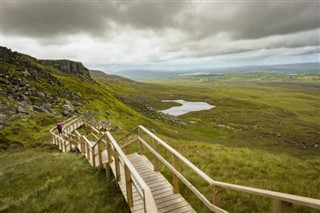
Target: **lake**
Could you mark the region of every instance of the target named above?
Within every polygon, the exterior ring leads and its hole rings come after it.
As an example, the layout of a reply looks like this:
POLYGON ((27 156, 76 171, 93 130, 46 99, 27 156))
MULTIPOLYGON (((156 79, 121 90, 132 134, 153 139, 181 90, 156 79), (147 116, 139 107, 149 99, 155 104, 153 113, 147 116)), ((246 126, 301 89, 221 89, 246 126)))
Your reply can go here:
POLYGON ((162 102, 176 102, 181 104, 181 106, 174 106, 168 109, 164 110, 159 110, 159 112, 176 116, 179 116, 187 113, 190 112, 198 111, 207 110, 211 109, 215 107, 214 105, 211 105, 205 102, 193 102, 181 100, 162 100, 162 102))

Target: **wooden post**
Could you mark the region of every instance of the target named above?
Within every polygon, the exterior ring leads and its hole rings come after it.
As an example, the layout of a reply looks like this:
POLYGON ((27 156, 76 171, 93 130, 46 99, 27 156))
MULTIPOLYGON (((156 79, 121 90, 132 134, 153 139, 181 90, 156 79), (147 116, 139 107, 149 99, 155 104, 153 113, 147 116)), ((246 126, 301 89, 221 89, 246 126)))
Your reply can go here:
POLYGON ((98 151, 99 165, 99 169, 100 171, 103 167, 103 166, 102 163, 103 165, 102 158, 102 149, 101 142, 98 142, 98 151))
POLYGON ((95 156, 95 147, 91 147, 91 151, 92 159, 93 167, 96 167, 95 156))
POLYGON ((67 147, 66 140, 63 139, 64 148, 64 152, 67 152, 67 147))
POLYGON ((116 179, 118 183, 121 179, 120 172, 120 164, 119 157, 117 152, 114 153, 115 164, 116 174, 116 179))
POLYGON ((292 203, 290 203, 288 202, 275 199, 273 201, 273 211, 271 212, 276 213, 292 213, 293 211, 293 207, 292 203))
POLYGON ((85 143, 87 148, 86 152, 87 150, 87 156, 86 156, 89 161, 90 161, 90 150, 89 145, 86 140, 85 143))
MULTIPOLYGON (((175 194, 179 193, 179 181, 178 177, 174 174, 173 175, 173 193, 175 194)), ((178 171, 179 171, 178 164, 178 159, 174 154, 172 157, 172 163, 174 168, 178 171)))
POLYGON ((72 150, 72 145, 71 141, 73 140, 72 137, 74 135, 71 135, 70 139, 69 137, 69 141, 70 151, 72 150))
POLYGON ((127 166, 128 165, 124 165, 125 178, 126 188, 127 200, 129 207, 133 207, 133 199, 132 184, 131 173, 127 166))
POLYGON ((213 204, 218 207, 221 207, 221 187, 219 186, 214 185, 213 188, 213 204))
POLYGON ((80 149, 80 151, 83 155, 84 153, 83 140, 81 137, 77 139, 79 139, 80 149))
POLYGON ((57 138, 58 146, 61 151, 62 151, 62 145, 61 140, 58 136, 57 138))
MULTIPOLYGON (((142 143, 139 139, 139 146, 140 154, 143 155, 144 153, 144 148, 142 143)), ((142 133, 141 135, 141 130, 142 129, 138 128, 138 135, 141 139, 142 133)))
MULTIPOLYGON (((154 157, 153 163, 154 167, 154 171, 159 171, 159 166, 158 159, 155 155, 154 157)), ((153 144, 153 148, 158 154, 158 143, 153 137, 152 139, 153 144)))
POLYGON ((112 160, 111 155, 112 154, 111 151, 110 142, 108 138, 107 141, 107 154, 108 160, 106 164, 106 177, 109 182, 111 178, 111 167, 110 165, 112 160))

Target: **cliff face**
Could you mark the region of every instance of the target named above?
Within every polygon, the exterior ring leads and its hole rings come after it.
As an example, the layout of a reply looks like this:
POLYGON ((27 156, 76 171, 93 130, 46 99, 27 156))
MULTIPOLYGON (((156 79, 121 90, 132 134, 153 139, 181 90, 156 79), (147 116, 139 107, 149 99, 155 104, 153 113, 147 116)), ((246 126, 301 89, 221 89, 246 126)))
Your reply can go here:
POLYGON ((68 73, 78 74, 88 79, 90 79, 90 76, 89 71, 81 62, 77 62, 68 60, 38 60, 39 63, 46 66, 52 66, 58 69, 68 73))

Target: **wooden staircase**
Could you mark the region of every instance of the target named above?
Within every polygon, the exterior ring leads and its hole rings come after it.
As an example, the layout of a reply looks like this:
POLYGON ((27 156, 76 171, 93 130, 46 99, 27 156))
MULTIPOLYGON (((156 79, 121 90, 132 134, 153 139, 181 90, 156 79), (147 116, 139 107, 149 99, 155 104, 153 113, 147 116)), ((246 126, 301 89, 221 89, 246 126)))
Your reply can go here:
POLYGON ((130 208, 131 212, 195 212, 191 205, 180 195, 179 185, 182 183, 209 209, 213 212, 223 213, 228 211, 221 208, 221 189, 224 188, 267 197, 273 199, 273 213, 288 213, 293 212, 293 204, 307 206, 316 209, 320 209, 320 200, 277 192, 214 181, 197 167, 170 146, 144 127, 140 125, 123 137, 116 141, 110 132, 110 124, 88 120, 81 117, 73 117, 63 122, 63 132, 60 136, 55 127, 50 130, 53 144, 57 145, 62 152, 67 152, 77 149, 86 157, 91 165, 99 169, 105 169, 107 178, 110 180, 112 172, 130 208), (212 196, 211 201, 199 191, 196 187, 191 184, 187 178, 181 174, 181 164, 194 172, 204 180, 212 190, 212 196), (159 168, 160 163, 172 172, 172 184, 164 177, 159 168), (91 133, 87 135, 81 134, 77 131, 84 126, 91 129, 91 133), (164 151, 172 157, 171 163, 164 155, 164 151))

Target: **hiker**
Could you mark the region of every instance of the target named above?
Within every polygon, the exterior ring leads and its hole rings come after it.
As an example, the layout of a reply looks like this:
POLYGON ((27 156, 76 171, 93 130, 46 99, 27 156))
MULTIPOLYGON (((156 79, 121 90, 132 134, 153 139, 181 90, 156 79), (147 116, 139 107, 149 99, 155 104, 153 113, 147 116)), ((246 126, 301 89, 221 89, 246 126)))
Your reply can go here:
POLYGON ((60 136, 61 134, 62 136, 62 130, 63 126, 61 122, 59 121, 57 124, 57 128, 60 136))

